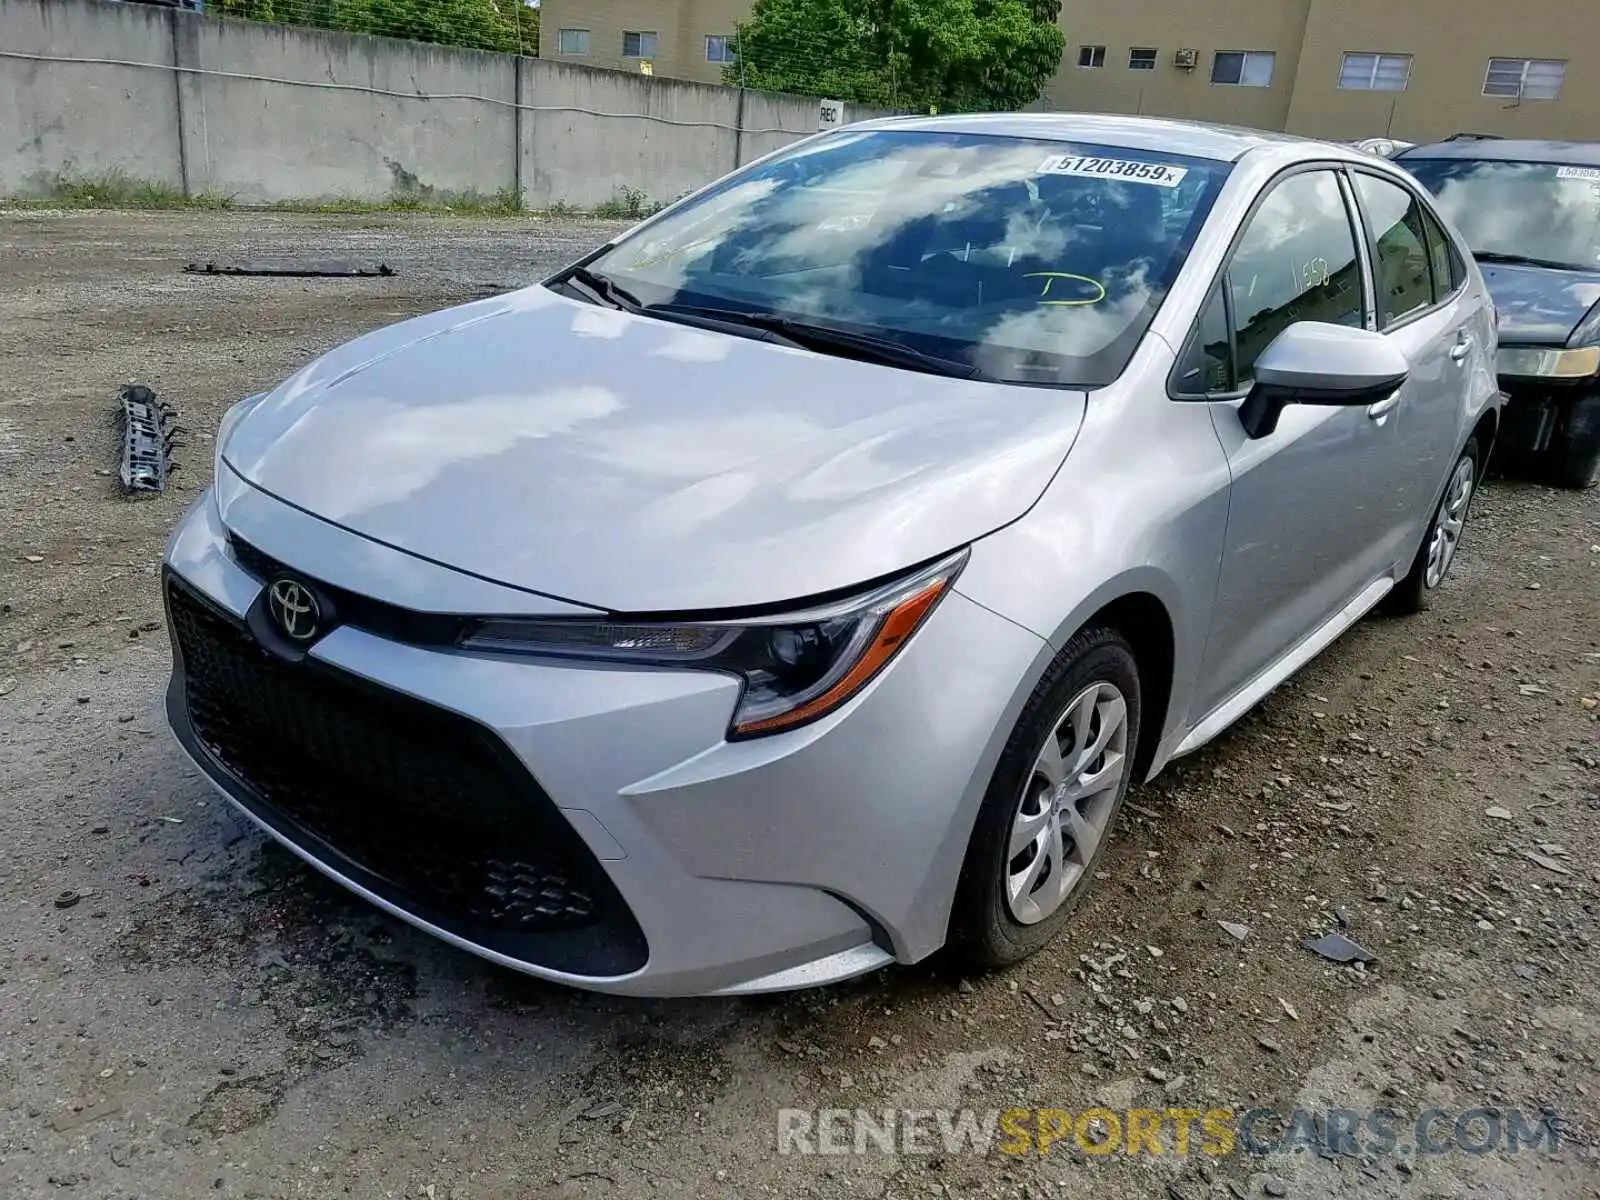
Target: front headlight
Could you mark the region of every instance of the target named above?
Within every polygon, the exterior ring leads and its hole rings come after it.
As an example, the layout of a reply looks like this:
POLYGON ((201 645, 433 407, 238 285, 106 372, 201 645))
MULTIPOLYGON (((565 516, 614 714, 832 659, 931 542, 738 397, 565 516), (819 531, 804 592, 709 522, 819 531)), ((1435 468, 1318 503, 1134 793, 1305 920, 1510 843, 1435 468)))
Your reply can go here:
POLYGON ((1600 347, 1589 347, 1574 349, 1562 349, 1531 347, 1503 347, 1498 351, 1497 374, 1517 378, 1581 379, 1600 373, 1600 347))
POLYGON ((928 568, 848 600, 800 612, 737 621, 665 623, 582 619, 491 619, 479 622, 459 642, 467 649, 719 671, 739 676, 745 683, 727 736, 731 739, 759 736, 794 728, 824 716, 858 693, 903 647, 948 590, 967 558, 965 549, 928 568))

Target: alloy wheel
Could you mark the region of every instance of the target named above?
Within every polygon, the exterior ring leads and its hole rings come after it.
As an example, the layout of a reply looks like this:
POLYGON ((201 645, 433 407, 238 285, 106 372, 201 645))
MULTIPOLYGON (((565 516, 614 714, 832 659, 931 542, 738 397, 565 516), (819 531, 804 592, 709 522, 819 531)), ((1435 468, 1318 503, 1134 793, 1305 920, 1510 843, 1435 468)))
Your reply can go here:
POLYGON ((1464 455, 1457 465, 1439 507, 1430 537, 1424 580, 1429 589, 1437 586, 1449 569, 1459 544, 1474 486, 1475 465, 1471 457, 1464 455))
POLYGON ((1022 925, 1036 924, 1056 912, 1083 880, 1108 829, 1127 764, 1128 722, 1126 701, 1118 688, 1104 681, 1090 684, 1069 702, 1046 737, 1024 787, 1012 822, 1004 892, 1010 915, 1022 925))

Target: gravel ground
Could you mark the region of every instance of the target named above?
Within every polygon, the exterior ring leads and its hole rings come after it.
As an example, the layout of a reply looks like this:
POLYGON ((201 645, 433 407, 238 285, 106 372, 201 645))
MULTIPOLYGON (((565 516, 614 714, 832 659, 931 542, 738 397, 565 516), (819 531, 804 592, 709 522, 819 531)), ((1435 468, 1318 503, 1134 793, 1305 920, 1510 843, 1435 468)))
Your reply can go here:
POLYGON ((0 213, 0 357, 13 381, 0 401, 0 989, 0 1197, 12 1198, 693 1196, 904 1197, 1600 1197, 1600 959, 1595 950, 1600 867, 1600 497, 1496 481, 1479 497, 1462 560, 1431 614, 1363 622, 1220 741, 1134 794, 1094 895, 1051 951, 1013 972, 963 980, 935 961, 815 993, 740 1001, 626 1002, 543 986, 452 950, 360 904, 248 831, 184 764, 164 731, 158 700, 169 665, 154 573, 163 538, 208 477, 209 435, 223 407, 361 330, 527 280, 606 236, 600 224, 422 218, 0 213), (779 1108, 1094 1107, 1311 1110, 1397 1110, 1395 1147, 1309 1145, 1262 1155, 1177 1153, 1169 1123, 1162 1153, 1089 1155, 1069 1137, 1042 1154, 951 1152, 817 1156, 777 1153, 779 1108), (115 388, 136 377, 178 405, 192 433, 172 492, 129 502, 113 486, 115 388), (1558 1148, 1417 1150, 1413 1122, 1431 1109, 1559 1115, 1558 1148), (387 261, 395 279, 326 281, 195 278, 178 273, 184 261, 290 253, 387 261), (1340 928, 1378 957, 1364 968, 1327 963, 1302 942, 1340 928))

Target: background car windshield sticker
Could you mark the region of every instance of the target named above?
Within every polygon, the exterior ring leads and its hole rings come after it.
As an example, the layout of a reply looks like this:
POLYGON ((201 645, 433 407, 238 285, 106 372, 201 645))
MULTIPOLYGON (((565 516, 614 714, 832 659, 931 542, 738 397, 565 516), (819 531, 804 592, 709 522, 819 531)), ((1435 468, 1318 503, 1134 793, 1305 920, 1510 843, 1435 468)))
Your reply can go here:
POLYGON ((1056 174, 1134 182, 1175 189, 1187 175, 1187 168, 1169 164, 1090 156, 1054 155, 1045 159, 1038 169, 1037 174, 1056 174))
POLYGON ((1041 278, 1045 280, 1040 295, 1039 304, 1057 306, 1086 306, 1098 303, 1106 297, 1108 291, 1103 284, 1091 277, 1072 273, 1048 271, 1050 272, 1028 272, 1023 278, 1041 278), (1073 297, 1073 291, 1086 292, 1090 294, 1073 297), (1065 281, 1064 286, 1056 289, 1057 281, 1065 281))
POLYGON ((1558 179, 1588 180, 1600 183, 1600 168, 1576 166, 1561 166, 1557 168, 1556 175, 1558 179))

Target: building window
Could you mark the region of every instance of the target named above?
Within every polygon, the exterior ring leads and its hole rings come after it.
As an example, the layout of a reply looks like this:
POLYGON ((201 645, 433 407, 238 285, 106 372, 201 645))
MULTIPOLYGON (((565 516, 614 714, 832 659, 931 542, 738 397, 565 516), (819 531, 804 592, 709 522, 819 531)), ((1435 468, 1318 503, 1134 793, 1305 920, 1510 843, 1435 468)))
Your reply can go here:
POLYGON ((1558 98, 1563 84, 1567 65, 1565 61, 1509 58, 1491 58, 1488 62, 1483 90, 1484 95, 1536 100, 1553 100, 1558 98))
POLYGON ((731 38, 726 35, 707 35, 705 40, 706 44, 706 61, 712 63, 730 63, 737 60, 731 46, 731 38))
POLYGON ((638 58, 653 59, 657 53, 657 33, 653 31, 623 31, 623 58, 638 58))
POLYGON ((1154 48, 1132 48, 1129 52, 1129 60, 1128 65, 1130 70, 1155 70, 1157 63, 1158 50, 1154 48))
POLYGON ((1412 62, 1412 55, 1403 54, 1344 53, 1337 87, 1347 90, 1403 91, 1407 88, 1412 62))
POLYGON ((589 29, 563 28, 558 31, 557 46, 557 53, 564 55, 587 55, 589 51, 589 39, 590 33, 589 29))
POLYGON ((1106 47, 1102 45, 1096 46, 1085 45, 1080 47, 1078 62, 1079 68, 1100 68, 1104 66, 1106 47))
POLYGON ((1210 80, 1214 84, 1220 84, 1255 87, 1269 87, 1272 81, 1276 52, 1264 51, 1216 51, 1210 80))

